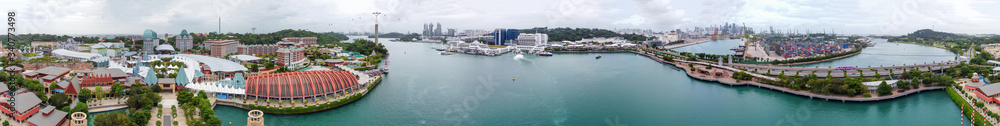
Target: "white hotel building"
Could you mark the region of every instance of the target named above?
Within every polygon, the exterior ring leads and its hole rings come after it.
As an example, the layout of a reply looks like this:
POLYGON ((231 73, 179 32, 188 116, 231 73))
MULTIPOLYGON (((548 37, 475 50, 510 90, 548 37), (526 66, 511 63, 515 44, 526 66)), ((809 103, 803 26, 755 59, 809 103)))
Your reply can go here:
POLYGON ((518 45, 529 46, 547 45, 548 43, 548 36, 547 34, 537 33, 522 33, 518 35, 518 45))

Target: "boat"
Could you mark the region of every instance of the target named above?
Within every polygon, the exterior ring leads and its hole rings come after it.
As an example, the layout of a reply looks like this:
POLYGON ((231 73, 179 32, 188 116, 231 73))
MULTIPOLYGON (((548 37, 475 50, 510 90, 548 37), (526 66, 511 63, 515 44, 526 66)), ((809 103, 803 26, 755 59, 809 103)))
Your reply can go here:
POLYGON ((597 59, 599 59, 603 56, 599 55, 598 55, 594 58, 597 59))
POLYGON ((435 48, 435 50, 440 51, 445 51, 445 49, 443 48, 435 48))
POLYGON ((441 51, 440 54, 443 55, 449 55, 453 54, 453 53, 446 51, 441 51))
POLYGON ((539 52, 538 55, 541 56, 552 56, 552 53, 548 52, 539 52))

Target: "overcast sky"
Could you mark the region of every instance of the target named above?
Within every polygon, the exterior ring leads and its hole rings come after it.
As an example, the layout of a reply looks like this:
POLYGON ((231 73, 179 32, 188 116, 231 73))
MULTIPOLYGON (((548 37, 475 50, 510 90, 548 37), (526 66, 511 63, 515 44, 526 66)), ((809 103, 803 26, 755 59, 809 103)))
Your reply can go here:
POLYGON ((577 27, 615 29, 630 28, 661 30, 690 28, 702 26, 719 25, 726 22, 742 24, 761 30, 771 26, 777 29, 797 29, 801 32, 821 32, 825 29, 850 34, 905 34, 919 29, 932 28, 941 31, 976 34, 1000 34, 1000 2, 988 0, 858 0, 814 1, 792 0, 286 0, 3 0, 0 9, 17 12, 17 22, 18 33, 85 34, 139 34, 146 29, 152 29, 160 33, 178 34, 183 28, 193 32, 218 32, 220 16, 222 32, 253 32, 271 32, 283 29, 307 29, 313 31, 336 31, 340 32, 371 31, 376 19, 372 12, 380 12, 385 15, 378 17, 383 32, 421 32, 423 23, 441 23, 443 28, 476 29, 548 27, 577 27))

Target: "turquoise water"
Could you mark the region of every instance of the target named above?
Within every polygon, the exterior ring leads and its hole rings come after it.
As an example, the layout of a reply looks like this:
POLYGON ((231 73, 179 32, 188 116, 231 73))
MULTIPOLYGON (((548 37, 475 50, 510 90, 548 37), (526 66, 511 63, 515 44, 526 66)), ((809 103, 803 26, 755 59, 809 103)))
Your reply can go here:
MULTIPOLYGON (((732 86, 691 79, 682 72, 639 55, 628 53, 601 53, 602 59, 594 59, 595 53, 566 54, 562 52, 550 57, 526 56, 522 59, 516 59, 511 54, 493 57, 461 54, 451 55, 440 55, 429 47, 440 47, 440 44, 385 42, 391 53, 388 60, 393 63, 388 66, 392 71, 375 90, 362 99, 339 108, 316 113, 296 115, 264 115, 266 125, 485 125, 605 125, 614 124, 639 125, 806 125, 958 125, 959 111, 944 91, 932 91, 881 102, 847 103, 817 100, 754 87, 732 86)), ((231 107, 218 106, 215 111, 225 124, 244 125, 249 111, 231 107)))

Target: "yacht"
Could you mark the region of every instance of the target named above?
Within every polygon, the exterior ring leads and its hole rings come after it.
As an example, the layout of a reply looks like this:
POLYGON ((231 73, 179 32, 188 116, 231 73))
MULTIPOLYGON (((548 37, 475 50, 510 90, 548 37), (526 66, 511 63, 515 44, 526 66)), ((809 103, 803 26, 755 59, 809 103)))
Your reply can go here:
POLYGON ((539 52, 538 55, 541 56, 552 56, 552 53, 548 52, 539 52))

